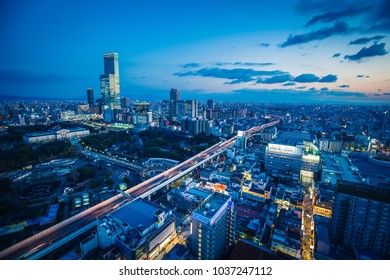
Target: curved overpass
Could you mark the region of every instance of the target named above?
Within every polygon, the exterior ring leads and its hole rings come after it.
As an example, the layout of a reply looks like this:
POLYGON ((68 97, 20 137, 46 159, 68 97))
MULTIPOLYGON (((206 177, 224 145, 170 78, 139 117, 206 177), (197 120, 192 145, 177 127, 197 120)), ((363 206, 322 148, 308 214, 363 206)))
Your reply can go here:
MULTIPOLYGON (((139 184, 128 190, 123 194, 119 194, 100 203, 47 229, 32 236, 0 252, 0 259, 38 259, 41 255, 38 256, 39 251, 46 250, 51 247, 56 248, 55 244, 73 233, 80 230, 101 217, 108 214, 124 204, 141 197, 145 197, 191 171, 201 164, 213 158, 217 155, 222 153, 229 147, 234 146, 237 135, 228 140, 217 144, 164 172, 139 184)), ((255 133, 263 129, 277 124, 280 121, 276 121, 259 126, 250 129, 245 133, 255 133)))

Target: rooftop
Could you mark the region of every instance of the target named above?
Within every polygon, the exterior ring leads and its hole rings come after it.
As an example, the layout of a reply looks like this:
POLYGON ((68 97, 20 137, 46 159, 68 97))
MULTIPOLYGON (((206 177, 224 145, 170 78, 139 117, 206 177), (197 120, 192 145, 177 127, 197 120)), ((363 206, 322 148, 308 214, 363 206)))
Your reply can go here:
POLYGON ((135 228, 139 227, 139 225, 144 225, 142 226, 149 227, 157 221, 154 216, 156 212, 164 212, 164 209, 147 201, 140 199, 138 199, 120 208, 110 215, 117 219, 130 225, 130 227, 135 228))
POLYGON ((269 249, 256 244, 242 238, 236 245, 233 250, 229 258, 231 260, 281 260, 292 259, 291 257, 275 253, 269 249))
POLYGON ((361 182, 360 176, 358 175, 355 167, 351 163, 349 159, 333 153, 321 153, 322 167, 324 175, 323 180, 330 183, 335 184, 338 179, 354 182, 361 182))
POLYGON ((299 132, 295 131, 294 132, 290 131, 280 131, 277 135, 277 137, 274 143, 285 143, 294 145, 299 142, 304 142, 304 141, 308 142, 312 142, 314 140, 314 136, 312 134, 308 133, 299 132))
POLYGON ((369 162, 369 159, 364 157, 359 157, 354 160, 354 164, 359 168, 359 170, 363 177, 375 177, 379 175, 380 176, 388 177, 390 173, 390 169, 389 167, 377 165, 373 163, 369 162))
POLYGON ((193 218, 200 220, 205 223, 212 224, 213 224, 214 220, 214 218, 222 208, 226 208, 226 204, 232 199, 228 196, 220 193, 213 193, 210 197, 203 202, 200 206, 193 211, 193 218))
POLYGON ((336 187, 336 191, 356 197, 360 197, 363 198, 377 201, 385 203, 390 204, 390 189, 383 187, 368 185, 359 183, 355 183, 341 180, 338 180, 336 187))
POLYGON ((238 218, 242 218, 246 219, 253 218, 257 218, 260 216, 261 210, 255 208, 248 205, 237 205, 236 208, 236 214, 238 218))
POLYGON ((210 191, 206 190, 203 190, 195 188, 192 188, 190 189, 186 192, 192 195, 195 195, 203 199, 207 198, 210 194, 210 191))
POLYGON ((79 127, 77 127, 73 128, 59 129, 54 130, 50 130, 38 132, 35 132, 24 134, 28 137, 38 137, 43 136, 56 134, 59 130, 69 130, 69 132, 83 131, 87 130, 87 129, 79 127))

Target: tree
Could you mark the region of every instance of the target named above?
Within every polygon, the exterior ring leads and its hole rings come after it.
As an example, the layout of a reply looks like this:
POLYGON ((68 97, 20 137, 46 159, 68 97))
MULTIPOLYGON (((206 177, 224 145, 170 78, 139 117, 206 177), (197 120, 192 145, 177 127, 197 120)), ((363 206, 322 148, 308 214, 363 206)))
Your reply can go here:
POLYGON ((11 186, 12 182, 12 179, 8 178, 3 178, 1 179, 0 180, 0 192, 5 192, 3 193, 11 192, 12 190, 11 186))
POLYGON ((107 178, 105 181, 106 185, 110 186, 111 188, 113 186, 115 182, 110 178, 107 178))
POLYGON ((96 178, 94 178, 89 182, 89 186, 92 190, 93 189, 99 186, 100 185, 100 181, 96 178))
POLYGON ((123 182, 127 184, 129 188, 130 187, 133 186, 133 181, 127 176, 126 175, 123 179, 123 182))
POLYGON ((86 166, 82 166, 77 168, 77 172, 79 173, 79 180, 83 181, 84 180, 88 178, 94 177, 96 174, 95 170, 93 168, 86 166))

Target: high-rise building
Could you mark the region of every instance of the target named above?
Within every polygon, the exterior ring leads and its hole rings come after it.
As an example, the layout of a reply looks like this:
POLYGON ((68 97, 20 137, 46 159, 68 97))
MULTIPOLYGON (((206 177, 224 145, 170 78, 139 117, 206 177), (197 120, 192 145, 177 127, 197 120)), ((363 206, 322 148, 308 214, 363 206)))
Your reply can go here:
POLYGON ((118 57, 118 53, 108 53, 104 55, 104 74, 100 75, 100 81, 101 93, 105 109, 120 109, 120 91, 119 72, 118 57))
POLYGON ((180 98, 180 93, 179 91, 175 89, 171 89, 170 93, 169 106, 169 118, 172 120, 176 119, 177 115, 177 102, 180 98))
POLYGON ((237 133, 236 144, 235 146, 237 147, 245 150, 246 149, 247 141, 245 133, 245 131, 238 131, 237 133))
POLYGON ((122 109, 129 108, 130 106, 130 98, 128 98, 124 96, 125 97, 122 97, 121 101, 121 105, 122 109))
POLYGON ((180 99, 180 91, 176 89, 171 89, 170 94, 170 100, 172 100, 176 101, 180 99))
POLYGON ((177 107, 177 103, 180 98, 180 91, 176 89, 171 89, 170 93, 169 108, 169 118, 172 120, 176 120, 177 116, 178 116, 177 107))
POLYGON ((234 204, 231 197, 217 192, 215 192, 204 200, 202 204, 193 211, 192 216, 192 252, 197 259, 204 260, 213 260, 220 259, 223 253, 227 251, 229 247, 233 245, 235 232, 235 215, 234 204))
POLYGON ((339 180, 336 185, 336 197, 334 205, 331 226, 331 240, 333 244, 346 248, 355 249, 362 249, 368 252, 380 255, 385 258, 390 258, 390 189, 384 187, 374 186, 358 183, 339 180))
POLYGON ((214 100, 213 99, 209 99, 208 101, 207 99, 207 108, 214 109, 215 105, 214 100))
POLYGON ((191 133, 195 135, 202 133, 206 133, 204 134, 209 135, 211 134, 211 129, 213 126, 213 122, 211 121, 198 118, 190 118, 186 117, 188 118, 183 118, 180 120, 181 128, 182 131, 186 131, 191 133))
POLYGON ((180 119, 183 118, 190 117, 188 118, 193 118, 197 117, 198 109, 198 101, 196 100, 179 100, 175 102, 176 104, 176 117, 180 119))
POLYGON ((94 105, 94 93, 92 88, 87 88, 87 97, 88 105, 91 107, 95 106, 94 105))

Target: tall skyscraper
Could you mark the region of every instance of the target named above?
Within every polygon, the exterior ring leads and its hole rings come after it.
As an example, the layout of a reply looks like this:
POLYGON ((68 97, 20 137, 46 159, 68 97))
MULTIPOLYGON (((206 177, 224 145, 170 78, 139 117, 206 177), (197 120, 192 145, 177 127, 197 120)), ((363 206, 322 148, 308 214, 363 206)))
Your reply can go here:
POLYGON ((170 93, 169 108, 169 116, 170 120, 176 120, 177 116, 178 118, 177 105, 178 101, 180 98, 180 91, 176 89, 171 89, 170 93))
POLYGON ((198 101, 196 100, 179 100, 177 101, 176 102, 176 117, 180 119, 182 118, 191 117, 189 118, 194 118, 198 116, 198 101))
POLYGON ((172 100, 176 101, 180 99, 180 91, 176 89, 171 89, 170 94, 170 100, 172 100))
POLYGON ((91 107, 95 106, 94 105, 94 93, 92 88, 87 88, 87 95, 88 105, 91 107))
POLYGON ((390 189, 385 187, 375 186, 338 180, 336 186, 336 197, 334 205, 331 226, 331 240, 333 244, 347 248, 354 249, 362 249, 368 252, 374 253, 386 258, 390 258, 390 189))
POLYGON ((233 245, 235 232, 235 217, 234 204, 230 196, 215 192, 204 200, 205 201, 197 208, 192 212, 192 252, 196 259, 205 260, 213 260, 220 259, 221 255, 232 245, 233 245))
POLYGON ((120 91, 119 72, 118 57, 118 53, 108 53, 104 55, 104 74, 100 75, 100 81, 101 93, 103 101, 104 107, 106 109, 120 109, 120 91))

